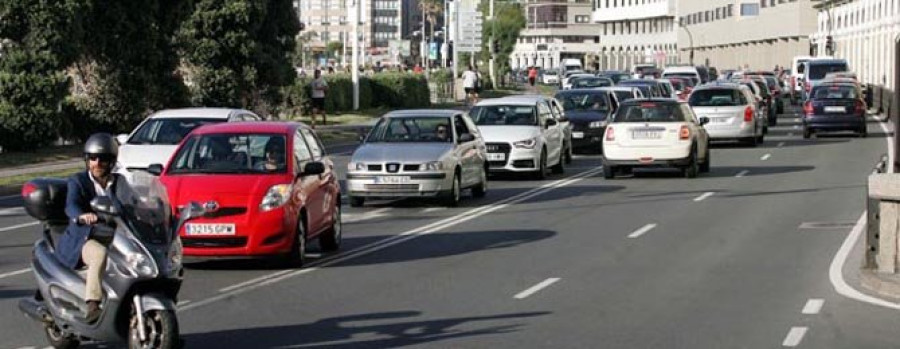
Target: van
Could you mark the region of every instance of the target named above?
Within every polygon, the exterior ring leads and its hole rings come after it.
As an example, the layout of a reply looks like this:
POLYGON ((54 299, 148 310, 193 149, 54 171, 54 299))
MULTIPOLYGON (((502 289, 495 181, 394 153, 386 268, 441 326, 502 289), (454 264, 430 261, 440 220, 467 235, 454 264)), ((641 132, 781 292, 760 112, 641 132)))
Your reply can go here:
MULTIPOLYGON (((792 60, 790 86, 789 90, 792 104, 796 104, 801 95, 804 87, 802 86, 805 73, 805 68, 804 64, 811 59, 816 59, 816 57, 810 56, 803 55, 799 56, 795 56, 792 60)), ((829 56, 819 57, 822 58, 833 58, 829 56)))
POLYGON ((636 64, 632 67, 632 71, 631 71, 633 78, 638 79, 644 78, 643 77, 646 71, 655 70, 656 68, 655 64, 636 64))
POLYGON ((808 99, 808 95, 812 89, 824 79, 828 73, 839 72, 849 72, 849 65, 845 59, 821 58, 815 58, 810 60, 809 60, 803 64, 804 69, 803 86, 802 96, 804 101, 808 99))
POLYGON ((700 85, 704 82, 697 68, 692 66, 671 66, 664 69, 662 74, 662 78, 679 77, 686 77, 695 81, 695 85, 700 85))
POLYGON ((572 71, 579 70, 583 70, 583 65, 579 59, 563 59, 560 64, 561 68, 560 70, 561 75, 565 75, 565 73, 572 71))

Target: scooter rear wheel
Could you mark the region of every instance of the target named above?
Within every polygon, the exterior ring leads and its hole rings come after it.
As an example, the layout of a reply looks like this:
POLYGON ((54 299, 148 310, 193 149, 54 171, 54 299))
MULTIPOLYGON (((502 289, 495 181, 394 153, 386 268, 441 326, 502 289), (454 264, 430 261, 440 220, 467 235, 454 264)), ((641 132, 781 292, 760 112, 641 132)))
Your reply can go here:
POLYGON ((49 343, 53 348, 60 349, 73 349, 79 347, 80 341, 73 335, 62 332, 55 323, 49 323, 44 326, 45 334, 49 343))
POLYGON ((147 338, 143 341, 141 340, 138 327, 137 314, 132 314, 129 327, 129 348, 133 349, 144 348, 151 348, 170 349, 178 347, 179 339, 179 330, 175 314, 171 311, 151 310, 144 313, 144 322, 147 338))

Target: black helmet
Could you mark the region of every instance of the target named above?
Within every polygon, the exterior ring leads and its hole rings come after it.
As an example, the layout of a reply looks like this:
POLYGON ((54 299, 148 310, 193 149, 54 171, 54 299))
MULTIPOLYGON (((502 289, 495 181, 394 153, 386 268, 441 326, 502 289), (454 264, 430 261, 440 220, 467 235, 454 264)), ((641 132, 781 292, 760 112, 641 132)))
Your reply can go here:
POLYGON ((95 133, 89 137, 84 146, 84 155, 105 155, 114 158, 118 156, 118 145, 113 136, 107 133, 95 133))

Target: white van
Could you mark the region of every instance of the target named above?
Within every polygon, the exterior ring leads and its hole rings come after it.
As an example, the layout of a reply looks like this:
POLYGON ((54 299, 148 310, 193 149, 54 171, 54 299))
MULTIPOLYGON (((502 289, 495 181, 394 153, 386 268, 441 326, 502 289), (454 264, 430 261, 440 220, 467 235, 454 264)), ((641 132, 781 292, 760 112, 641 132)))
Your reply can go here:
POLYGON ((796 104, 803 91, 803 82, 805 74, 805 63, 812 59, 821 58, 833 58, 830 56, 817 57, 801 55, 802 56, 795 56, 792 61, 790 85, 790 96, 792 104, 796 104))
POLYGON ((570 71, 580 70, 584 70, 580 59, 562 59, 560 64, 561 68, 561 75, 566 75, 564 74, 570 71))
POLYGON ((680 77, 685 78, 690 78, 695 81, 695 85, 701 85, 702 78, 698 71, 696 67, 690 66, 671 66, 664 69, 662 74, 662 78, 680 77))

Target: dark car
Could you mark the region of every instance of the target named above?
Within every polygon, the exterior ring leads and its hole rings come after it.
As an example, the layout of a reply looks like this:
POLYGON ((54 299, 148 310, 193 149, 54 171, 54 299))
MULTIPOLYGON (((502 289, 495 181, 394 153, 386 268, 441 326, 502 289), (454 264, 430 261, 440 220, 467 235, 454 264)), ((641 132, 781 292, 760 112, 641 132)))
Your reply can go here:
POLYGON ((644 96, 648 98, 665 98, 669 97, 664 94, 664 90, 660 83, 656 81, 652 80, 642 79, 634 79, 632 80, 628 80, 622 81, 617 85, 622 86, 631 86, 640 88, 644 96))
POLYGON ((606 87, 613 86, 614 84, 613 80, 603 77, 581 77, 574 79, 571 83, 572 89, 589 88, 606 87))
POLYGON ((855 132, 861 137, 867 137, 866 120, 866 112, 867 106, 857 88, 853 84, 839 83, 824 83, 812 88, 809 94, 809 98, 804 104, 803 108, 804 116, 802 120, 804 138, 810 138, 814 133, 834 131, 850 131, 855 132))
POLYGON ((598 73, 597 72, 597 76, 611 79, 615 84, 619 84, 621 81, 626 80, 632 79, 633 77, 632 75, 626 72, 620 71, 602 71, 598 73))
POLYGON ((602 138, 610 116, 614 114, 618 106, 615 96, 610 91, 595 89, 572 89, 558 92, 554 97, 561 102, 567 117, 572 126, 572 142, 573 150, 577 152, 602 152, 602 138))

